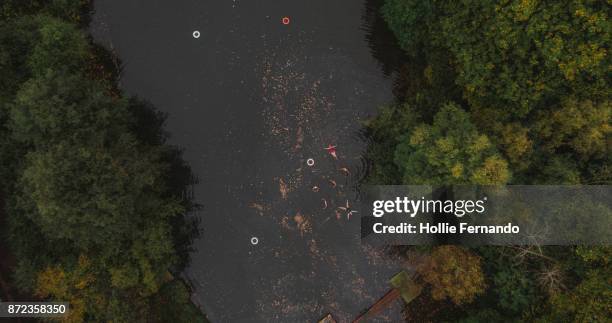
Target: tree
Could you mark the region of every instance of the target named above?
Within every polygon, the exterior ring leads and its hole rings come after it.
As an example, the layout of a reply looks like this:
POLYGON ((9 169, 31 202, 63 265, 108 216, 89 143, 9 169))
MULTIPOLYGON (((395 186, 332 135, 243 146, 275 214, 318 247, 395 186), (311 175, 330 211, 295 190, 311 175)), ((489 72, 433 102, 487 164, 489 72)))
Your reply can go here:
MULTIPOLYGON (((404 183, 417 184, 505 183, 528 184, 608 184, 612 179, 610 160, 609 48, 610 34, 610 4, 599 1, 585 0, 556 2, 512 0, 500 2, 476 1, 448 1, 386 0, 381 12, 409 56, 409 64, 417 62, 402 79, 424 76, 407 87, 399 105, 408 103, 421 113, 416 125, 403 128, 400 136, 374 138, 376 146, 388 145, 387 151, 393 151, 394 168, 376 163, 389 163, 391 153, 373 160, 376 178, 385 179, 401 176, 404 183), (435 102, 453 102, 453 107, 441 106, 435 102)), ((491 287, 472 304, 461 309, 467 314, 466 321, 599 321, 610 316, 610 308, 603 300, 609 297, 608 262, 609 250, 582 247, 577 255, 573 247, 509 248, 475 248, 484 261, 487 284, 491 287), (593 290, 594 297, 587 296, 589 288, 593 290)), ((592 211, 596 215, 606 215, 607 208, 592 211)))
POLYGON ((457 84, 462 87, 471 105, 480 107, 507 108, 510 115, 525 116, 533 109, 548 105, 549 101, 568 95, 576 95, 582 98, 601 98, 607 96, 610 59, 607 50, 609 39, 609 28, 608 19, 610 7, 596 1, 586 0, 570 2, 510 1, 499 3, 474 0, 457 2, 404 0, 388 0, 383 9, 386 19, 404 47, 409 49, 420 42, 450 51, 458 73, 457 84))
POLYGON ((428 28, 431 19, 435 19, 437 6, 436 1, 386 0, 382 9, 382 13, 390 28, 396 36, 401 47, 410 52, 414 53, 416 48, 423 44, 428 35, 428 28))
POLYGON ((432 297, 437 300, 448 298, 455 304, 459 304, 468 303, 473 300, 476 295, 482 293, 485 287, 484 277, 481 268, 481 259, 477 256, 466 250, 460 247, 448 245, 434 248, 427 260, 417 266, 416 270, 420 278, 431 287, 432 297))
POLYGON ((181 193, 192 181, 192 175, 179 150, 166 144, 162 118, 150 106, 123 97, 105 77, 108 67, 98 64, 100 52, 94 50, 80 26, 85 0, 17 1, 10 0, 0 4, 0 71, 3 76, 0 80, 0 158, 4 166, 0 172, 3 193, 7 196, 8 235, 11 250, 18 260, 13 277, 22 291, 44 299, 70 301, 73 306, 71 321, 88 321, 149 322, 159 320, 160 298, 177 297, 175 304, 189 312, 182 321, 193 321, 202 317, 190 302, 187 288, 164 288, 171 284, 181 286, 170 272, 182 269, 188 260, 187 251, 195 231, 193 225, 183 215, 194 204, 181 193), (98 74, 90 73, 95 63, 98 74))
POLYGON ((34 45, 28 57, 27 63, 34 76, 40 76, 44 75, 50 70, 80 71, 85 69, 90 56, 88 52, 89 46, 83 33, 74 25, 55 18, 43 15, 36 17, 39 27, 37 31, 39 36, 38 40, 34 45))
POLYGON ((68 140, 95 145, 104 145, 118 140, 117 136, 126 131, 129 119, 127 100, 109 98, 102 85, 97 82, 85 79, 82 75, 49 70, 42 76, 31 79, 23 85, 17 93, 10 110, 10 126, 14 140, 24 145, 42 149, 57 142, 68 140))
POLYGON ((507 182, 510 177, 507 162, 497 153, 495 148, 486 136, 479 133, 469 119, 468 114, 453 104, 447 104, 436 115, 432 125, 422 124, 414 128, 410 134, 404 137, 396 149, 395 156, 395 163, 403 172, 403 183, 408 184, 441 184, 445 185, 473 183, 482 184, 502 184, 507 182))
POLYGON ((81 146, 72 142, 62 142, 46 150, 29 153, 19 186, 23 195, 23 203, 32 203, 33 211, 28 216, 39 225, 48 238, 57 239, 68 239, 85 250, 101 244, 111 250, 128 238, 159 220, 168 218, 181 212, 181 206, 175 201, 159 198, 160 187, 159 177, 164 168, 159 163, 160 155, 153 150, 142 149, 130 136, 122 136, 114 146, 108 148, 103 146, 81 146))
POLYGON ((104 298, 99 296, 92 297, 92 285, 96 284, 94 275, 91 272, 91 262, 86 256, 80 256, 73 270, 68 271, 60 266, 48 267, 39 273, 37 280, 36 295, 45 298, 51 297, 65 301, 70 303, 69 315, 66 322, 83 322, 85 317, 86 309, 85 302, 95 299, 99 302, 103 302, 104 298))
POLYGON ((575 322, 606 322, 612 315, 612 306, 609 301, 612 296, 612 272, 609 267, 610 257, 612 254, 612 249, 608 246, 580 246, 573 249, 574 253, 573 257, 568 257, 564 262, 570 269, 575 270, 579 277, 578 283, 574 286, 552 296, 550 300, 551 311, 543 316, 543 320, 561 320, 575 322))
POLYGON ((382 10, 385 18, 401 44, 411 56, 411 60, 424 60, 425 71, 448 64, 455 73, 445 73, 455 84, 436 88, 438 93, 431 93, 426 87, 416 92, 410 91, 406 100, 410 102, 422 102, 421 97, 434 97, 455 101, 470 113, 473 122, 482 134, 486 134, 508 162, 517 183, 544 182, 547 177, 538 175, 544 173, 554 175, 562 164, 571 168, 562 176, 554 176, 554 182, 587 183, 606 183, 612 178, 612 170, 607 166, 609 159, 600 155, 609 131, 609 75, 610 56, 607 52, 610 36, 608 18, 611 6, 596 1, 588 0, 555 3, 513 0, 500 3, 473 0, 456 2, 440 1, 386 0, 382 10), (454 87, 462 92, 465 102, 450 94, 455 90, 443 90, 454 87), (567 155, 567 147, 573 150, 571 155, 567 155))
POLYGON ((561 103, 559 108, 554 109, 549 113, 541 113, 533 129, 538 132, 537 137, 543 145, 542 149, 552 154, 562 150, 572 149, 575 160, 580 161, 608 157, 609 151, 609 139, 612 134, 612 106, 608 100, 597 103, 590 100, 578 101, 571 98, 561 103))
POLYGON ((601 268, 589 271, 585 278, 581 281, 577 287, 569 292, 560 293, 552 297, 551 301, 552 309, 551 313, 544 318, 547 320, 557 321, 562 320, 568 322, 607 322, 612 316, 612 304, 609 303, 612 296, 612 272, 606 268, 601 268))
POLYGON ((372 170, 368 177, 368 181, 374 184, 400 184, 402 171, 393 162, 393 155, 400 138, 408 131, 421 122, 419 113, 407 103, 402 105, 391 105, 380 108, 377 117, 367 121, 364 125, 368 128, 369 135, 372 139, 372 143, 368 146, 367 156, 372 162, 372 170))

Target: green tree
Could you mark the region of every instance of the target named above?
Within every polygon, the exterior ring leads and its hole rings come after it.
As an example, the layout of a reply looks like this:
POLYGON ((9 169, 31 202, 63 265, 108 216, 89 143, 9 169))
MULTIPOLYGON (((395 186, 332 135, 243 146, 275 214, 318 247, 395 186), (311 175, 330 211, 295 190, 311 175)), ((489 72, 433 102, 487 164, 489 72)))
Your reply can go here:
POLYGON ((29 78, 31 74, 26 62, 32 47, 38 39, 36 31, 38 27, 38 21, 30 17, 24 17, 19 19, 4 21, 0 21, 0 75, 3 75, 0 79, 0 111, 7 109, 7 104, 12 101, 14 95, 22 83, 29 78))
POLYGON ((45 75, 32 79, 25 83, 17 93, 10 110, 10 125, 13 138, 21 144, 39 148, 43 148, 61 141, 69 140, 83 143, 100 144, 116 141, 119 134, 126 131, 129 120, 127 101, 109 97, 101 85, 97 82, 88 80, 79 75, 48 71, 45 75))
POLYGON ((35 211, 29 215, 41 228, 49 238, 68 239, 84 248, 90 248, 96 245, 104 245, 111 250, 124 239, 131 237, 133 233, 148 227, 151 220, 164 219, 183 211, 176 201, 159 198, 160 188, 160 173, 165 169, 159 165, 159 153, 138 147, 136 142, 128 136, 120 137, 113 147, 93 146, 83 147, 71 142, 62 142, 46 150, 29 153, 26 159, 26 164, 20 184, 24 198, 32 203, 35 211))
POLYGON ((612 272, 607 268, 599 268, 594 270, 589 271, 577 287, 568 292, 560 293, 552 297, 551 301, 552 309, 550 314, 544 317, 545 321, 585 322, 608 322, 612 316, 612 305, 609 300, 612 299, 612 272))
POLYGON ((474 0, 454 2, 442 1, 390 0, 385 3, 383 11, 389 24, 404 46, 408 49, 421 41, 450 51, 458 74, 456 81, 462 88, 471 105, 480 107, 505 108, 510 114, 524 116, 532 109, 547 105, 549 101, 569 94, 585 98, 602 98, 608 95, 610 56, 606 53, 610 37, 609 6, 598 1, 587 0, 568 2, 553 2, 513 0, 499 3, 474 0))
POLYGON ((418 112, 407 103, 402 105, 391 105, 380 108, 377 117, 367 121, 365 124, 369 132, 369 136, 373 139, 368 149, 367 156, 372 162, 372 170, 368 177, 368 181, 374 184, 401 184, 402 174, 402 169, 398 168, 393 161, 393 154, 403 134, 408 131, 421 122, 420 117, 418 112))
MULTIPOLYGON (((395 184, 390 178, 401 176, 404 183, 418 184, 502 183, 509 182, 521 184, 608 184, 612 179, 609 154, 610 142, 610 56, 608 52, 611 25, 608 18, 611 7, 607 2, 588 0, 550 2, 534 0, 513 0, 498 2, 476 1, 448 1, 386 0, 382 10, 383 15, 408 55, 410 68, 402 70, 401 80, 411 79, 400 99, 419 111, 420 119, 417 124, 401 128, 402 135, 374 137, 376 147, 387 147, 379 153, 394 151, 373 159, 376 178, 395 184), (455 102, 453 107, 440 106, 439 102, 455 102), (376 163, 389 163, 393 157, 394 167, 376 163)), ((489 290, 465 308, 466 322, 496 321, 604 321, 611 313, 604 299, 609 299, 610 281, 606 280, 609 249, 581 247, 576 255, 573 247, 529 249, 516 248, 480 248, 474 251, 483 257, 489 290), (586 290, 592 290, 594 294, 591 298, 586 290)), ((372 124, 380 132, 392 127, 393 120, 379 116, 372 124)), ((401 110, 396 109, 396 121, 401 118, 401 110)))
POLYGON ((83 32, 74 25, 45 15, 36 17, 38 21, 39 27, 37 31, 39 38, 33 47, 29 55, 27 63, 34 76, 40 76, 45 74, 50 70, 58 70, 79 71, 84 70, 90 57, 88 43, 83 32))
POLYGON ((416 53, 415 49, 422 45, 428 36, 430 24, 430 20, 436 19, 437 2, 433 1, 399 0, 386 0, 382 9, 382 13, 390 28, 395 34, 401 47, 410 52, 416 53))
POLYGON ((551 113, 547 113, 539 117, 535 127, 539 133, 537 137, 540 139, 544 149, 552 153, 564 149, 571 149, 579 160, 586 160, 594 158, 604 158, 609 152, 609 139, 612 132, 612 106, 609 101, 604 101, 599 103, 595 103, 589 100, 578 102, 575 100, 569 100, 562 103, 560 108, 554 109, 551 113))
POLYGON ((464 184, 468 183, 487 184, 502 184, 507 182, 510 177, 507 163, 497 152, 494 146, 486 136, 479 133, 469 119, 469 115, 454 104, 447 104, 435 115, 433 125, 422 124, 414 128, 409 136, 405 136, 397 147, 395 154, 395 163, 403 172, 403 183, 408 184, 464 184))
POLYGON ((100 50, 92 46, 82 28, 84 9, 90 1, 73 0, 24 1, 7 0, 0 4, 0 158, 4 166, 0 172, 1 189, 7 198, 8 232, 10 246, 18 261, 13 277, 22 291, 43 298, 71 301, 74 309, 71 321, 155 322, 160 320, 161 300, 176 296, 173 304, 186 310, 181 322, 196 321, 202 317, 190 301, 187 288, 165 288, 170 285, 183 286, 170 273, 185 266, 194 225, 183 216, 194 204, 180 194, 192 182, 192 175, 177 149, 167 146, 162 117, 144 103, 124 98, 107 76, 113 74, 102 62, 100 50))
POLYGON ((431 97, 455 101, 470 113, 472 120, 482 134, 486 134, 508 162, 517 183, 545 182, 548 175, 553 175, 553 182, 586 183, 605 183, 612 179, 608 158, 602 156, 602 149, 607 148, 606 139, 609 135, 609 109, 610 57, 607 53, 611 27, 609 20, 610 6, 598 1, 586 0, 567 2, 551 2, 514 0, 498 3, 473 0, 456 2, 440 1, 387 0, 381 11, 401 44, 411 55, 411 60, 421 60, 425 71, 445 70, 444 65, 450 66, 454 73, 447 72, 442 74, 453 80, 454 84, 437 82, 446 86, 434 86, 435 94, 425 87, 418 91, 409 90, 407 101, 428 105, 420 98, 431 97), (462 92, 466 102, 458 99, 453 90, 445 90, 453 87, 462 92), (554 174, 559 171, 563 173, 560 177, 554 174))

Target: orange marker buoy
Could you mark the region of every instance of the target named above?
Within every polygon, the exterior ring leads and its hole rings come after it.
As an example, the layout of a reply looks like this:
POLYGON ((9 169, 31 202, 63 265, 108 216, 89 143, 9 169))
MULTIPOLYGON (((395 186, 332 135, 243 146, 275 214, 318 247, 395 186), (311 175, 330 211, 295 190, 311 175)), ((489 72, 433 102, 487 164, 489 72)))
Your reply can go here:
POLYGON ((290 24, 290 18, 288 17, 283 17, 282 20, 282 24, 286 25, 290 24))

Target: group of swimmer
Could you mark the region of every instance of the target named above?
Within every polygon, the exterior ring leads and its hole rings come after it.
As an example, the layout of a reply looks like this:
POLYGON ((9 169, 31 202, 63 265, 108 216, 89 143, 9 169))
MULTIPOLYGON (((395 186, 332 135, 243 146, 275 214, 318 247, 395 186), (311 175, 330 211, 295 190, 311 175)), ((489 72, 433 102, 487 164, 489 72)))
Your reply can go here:
MULTIPOLYGON (((354 214, 359 212, 352 209, 348 200, 347 199, 345 205, 337 207, 335 212, 337 219, 341 218, 342 214, 346 215, 347 220, 350 220, 350 217, 354 214)), ((330 144, 324 148, 334 160, 338 160, 336 146, 330 144)), ((348 176, 351 174, 347 167, 343 167, 338 170, 348 176)), ((337 184, 335 180, 331 179, 328 179, 328 182, 332 188, 336 188, 337 184)), ((328 203, 326 199, 322 197, 322 207, 324 210, 328 208, 328 203)), ((312 191, 316 193, 320 191, 319 187, 315 185, 312 187, 312 191)), ((308 166, 314 166, 314 160, 310 158, 307 162, 308 166)))

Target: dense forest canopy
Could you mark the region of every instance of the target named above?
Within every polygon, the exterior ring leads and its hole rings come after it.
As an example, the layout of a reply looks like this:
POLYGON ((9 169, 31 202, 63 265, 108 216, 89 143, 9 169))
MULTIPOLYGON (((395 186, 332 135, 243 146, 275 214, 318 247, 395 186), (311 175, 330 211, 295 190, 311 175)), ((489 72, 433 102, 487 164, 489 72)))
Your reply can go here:
POLYGON ((471 121, 494 142, 511 167, 512 183, 607 183, 612 177, 609 162, 611 108, 609 100, 610 70, 610 57, 607 52, 612 27, 608 19, 610 5, 603 1, 571 1, 563 2, 517 1, 490 2, 482 1, 431 1, 387 0, 382 10, 385 17, 402 46, 413 58, 409 82, 424 85, 416 89, 411 88, 406 104, 427 116, 432 116, 446 104, 452 101, 459 105, 470 114, 471 121), (424 98, 429 96, 442 97, 436 100, 424 98))
MULTIPOLYGON (((478 0, 456 1, 385 0, 381 12, 408 57, 401 70, 399 101, 382 108, 378 116, 366 124, 374 140, 367 153, 374 165, 368 181, 377 184, 609 184, 612 180, 611 157, 612 139, 610 92, 610 2, 585 0, 552 2, 532 0, 482 1, 478 0)), ((422 266, 420 275, 430 286, 430 295, 442 310, 432 315, 407 306, 408 320, 455 321, 458 315, 465 322, 554 321, 603 322, 612 317, 612 273, 609 266, 610 247, 550 247, 530 248, 518 247, 445 248, 435 247, 425 252, 430 263, 438 261, 442 252, 448 260, 466 252, 483 260, 477 269, 470 263, 457 261, 449 265, 460 271, 480 272, 486 285, 486 290, 472 289, 471 296, 477 295, 474 301, 452 306, 440 300, 442 294, 433 282, 458 279, 451 273, 432 282, 432 273, 422 266)), ((480 280, 469 275, 471 283, 480 280)), ((454 300, 452 293, 446 293, 448 299, 454 300)), ((467 281, 456 284, 469 286, 467 281)))
POLYGON ((205 320, 190 301, 188 289, 180 279, 174 277, 188 260, 189 242, 195 228, 185 215, 193 206, 183 193, 192 180, 190 170, 180 158, 180 151, 166 144, 162 128, 163 116, 141 101, 125 97, 116 87, 116 70, 109 53, 92 44, 85 30, 89 1, 63 0, 59 1, 3 1, 0 8, 0 151, 2 192, 6 199, 7 229, 2 232, 17 260, 12 280, 23 292, 41 299, 68 301, 71 305, 69 321, 107 321, 130 322, 171 321, 193 322, 205 320))

